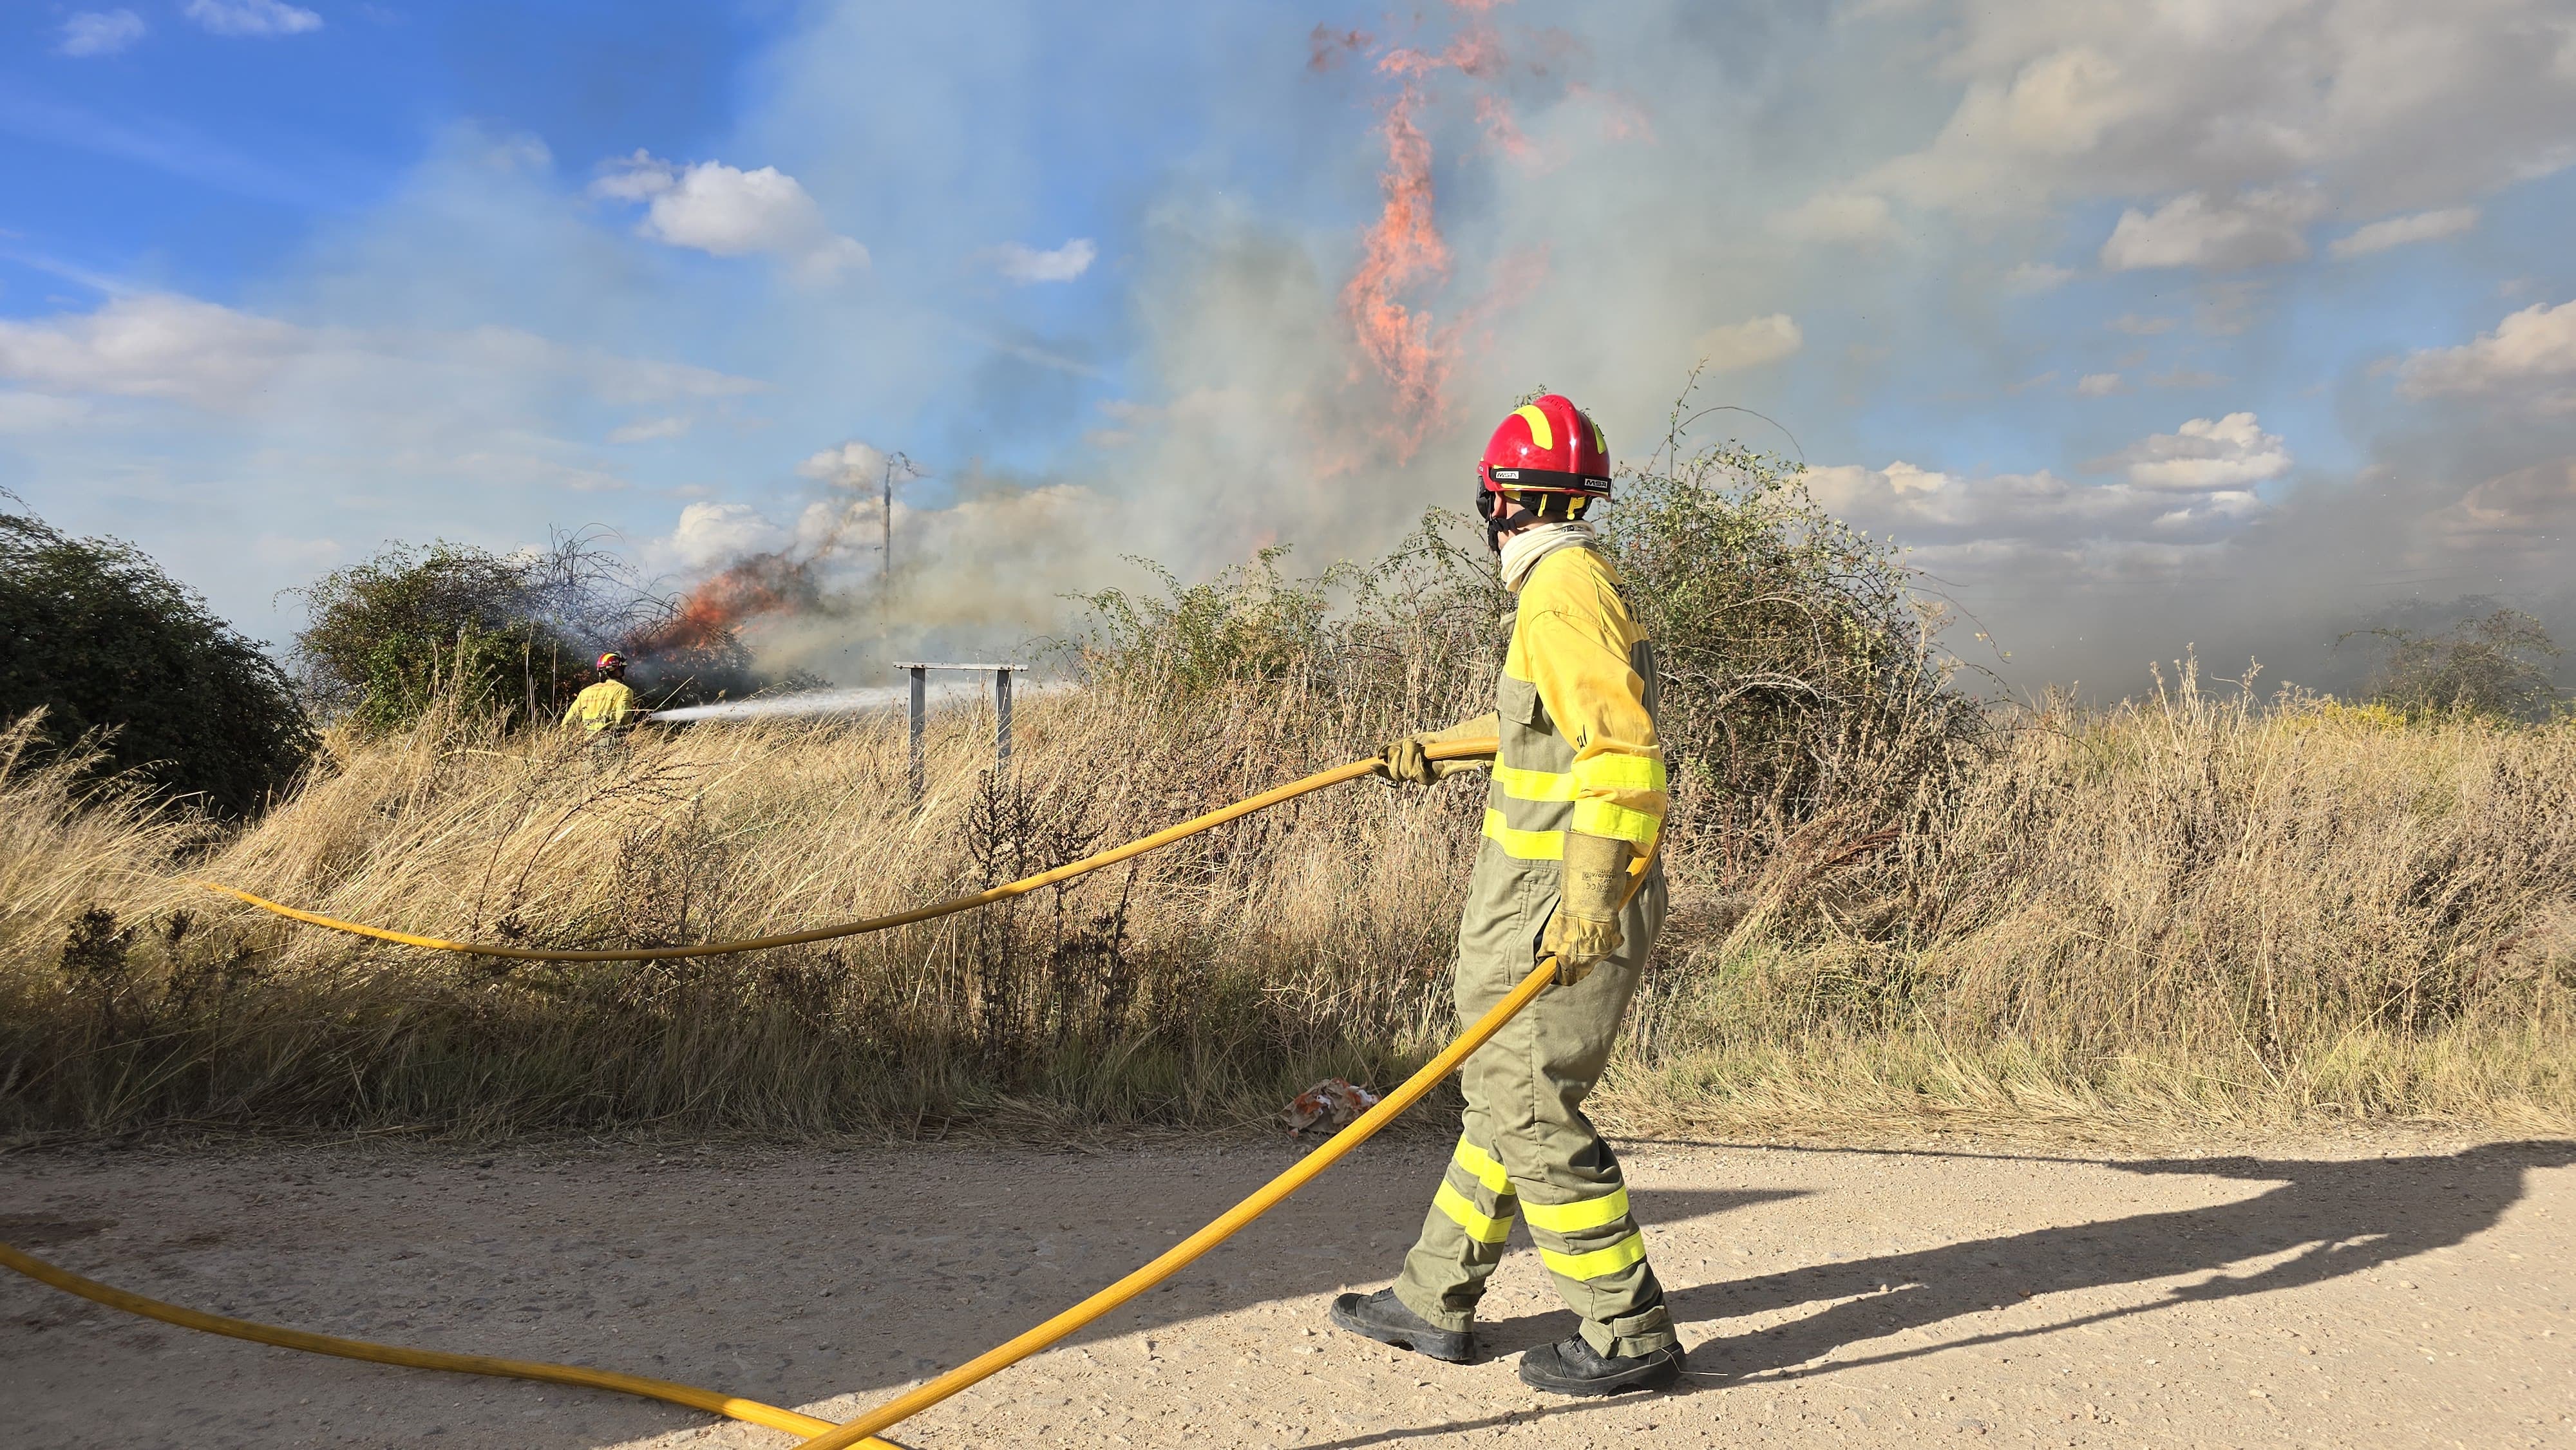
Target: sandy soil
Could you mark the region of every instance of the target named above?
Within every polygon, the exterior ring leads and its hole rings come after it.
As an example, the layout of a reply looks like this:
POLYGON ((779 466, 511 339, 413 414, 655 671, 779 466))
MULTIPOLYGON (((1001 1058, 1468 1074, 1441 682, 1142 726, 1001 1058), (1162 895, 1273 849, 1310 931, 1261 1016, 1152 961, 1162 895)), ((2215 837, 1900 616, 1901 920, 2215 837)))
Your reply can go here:
MULTIPOLYGON (((1639 1208, 1696 1371, 1685 1391, 1593 1403, 1540 1398, 1517 1383, 1512 1360, 1572 1327, 1525 1248, 1507 1262, 1487 1303, 1484 1363, 1445 1367, 1328 1330, 1322 1311, 1337 1290, 1383 1284, 1416 1226, 1445 1146, 1427 1138, 1371 1147, 1247 1234, 1107 1324, 902 1427, 906 1445, 1242 1446, 1633 1445, 2507 1446, 2576 1444, 2576 1143, 2467 1143, 2411 1137, 2268 1144, 2246 1153, 2121 1159, 1990 1146, 1900 1151, 1641 1142, 1625 1149, 1639 1208)), ((952 1147, 813 1152, 565 1146, 487 1152, 358 1144, 325 1148, 36 1151, 0 1160, 0 1237, 104 1280, 178 1302, 347 1336, 630 1369, 841 1416, 987 1347, 1143 1260, 1285 1163, 1289 1147, 1133 1148, 1085 1154, 952 1147)), ((0 1274, 0 1441, 33 1446, 779 1446, 792 1438, 616 1396, 336 1362, 168 1329, 0 1274)))

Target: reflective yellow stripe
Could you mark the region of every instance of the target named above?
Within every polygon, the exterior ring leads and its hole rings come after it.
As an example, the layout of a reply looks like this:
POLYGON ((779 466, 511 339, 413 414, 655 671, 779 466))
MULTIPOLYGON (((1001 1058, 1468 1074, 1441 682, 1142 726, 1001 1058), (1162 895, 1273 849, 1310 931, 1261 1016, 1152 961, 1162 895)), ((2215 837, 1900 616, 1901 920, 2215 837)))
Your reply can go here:
POLYGON ((1488 1244, 1502 1244, 1508 1239, 1512 1220, 1507 1212, 1499 1217, 1491 1217, 1479 1212, 1468 1199, 1444 1180, 1435 1195, 1435 1206, 1461 1227, 1473 1240, 1488 1244))
POLYGON ((1619 753, 1604 753, 1575 761, 1571 775, 1581 787, 1598 790, 1625 790, 1662 792, 1668 788, 1665 764, 1659 757, 1619 753))
MULTIPOLYGON (((1628 841, 1643 847, 1653 842, 1662 824, 1658 816, 1635 810, 1601 799, 1583 799, 1575 802, 1570 824, 1571 829, 1590 835, 1628 841)), ((1560 840, 1552 859, 1562 859, 1562 845, 1560 840)), ((1493 834, 1493 822, 1489 819, 1487 834, 1493 834)))
POLYGON ((1470 1142, 1462 1137, 1453 1155, 1454 1161, 1490 1191, 1498 1195, 1509 1196, 1513 1192, 1506 1172, 1497 1161, 1470 1142))
POLYGON ((1569 1234, 1602 1227, 1617 1221, 1629 1213, 1628 1195, 1623 1185, 1605 1197, 1557 1205, 1544 1205, 1533 1202, 1523 1205, 1522 1214, 1533 1227, 1561 1234, 1569 1234))
POLYGON ((1562 1254, 1540 1246, 1539 1252, 1544 1264, 1553 1272, 1578 1280, 1598 1279, 1621 1271, 1643 1260, 1645 1253, 1641 1234, 1633 1233, 1608 1247, 1579 1254, 1562 1254))
POLYGON ((1508 855, 1522 860, 1563 860, 1564 831, 1517 831, 1507 826, 1500 811, 1489 808, 1485 816, 1483 834, 1497 842, 1508 855))
POLYGON ((1571 774, 1497 765, 1491 773, 1506 797, 1533 802, 1570 802, 1576 798, 1577 778, 1571 774))
POLYGON ((1528 424, 1534 444, 1541 450, 1553 448, 1552 427, 1545 413, 1534 405, 1524 405, 1515 410, 1517 416, 1522 417, 1528 424))

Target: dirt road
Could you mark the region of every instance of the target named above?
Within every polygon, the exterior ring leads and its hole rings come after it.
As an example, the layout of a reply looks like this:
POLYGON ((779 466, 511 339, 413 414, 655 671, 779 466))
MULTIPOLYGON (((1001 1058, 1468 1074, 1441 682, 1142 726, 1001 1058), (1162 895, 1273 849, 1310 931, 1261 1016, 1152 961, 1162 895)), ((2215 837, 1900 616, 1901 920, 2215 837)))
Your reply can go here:
MULTIPOLYGON (((2576 1446, 2576 1143, 2476 1143, 2408 1137, 2266 1145, 2245 1154, 2122 1160, 1994 1147, 1894 1152, 1640 1142, 1623 1151, 1696 1373, 1686 1392, 1589 1403, 1538 1397, 1516 1381, 1515 1355, 1572 1328, 1526 1248, 1508 1260, 1487 1303, 1485 1363, 1446 1367, 1329 1331, 1322 1308, 1338 1289, 1382 1284, 1414 1230, 1445 1146, 1426 1139, 1371 1147, 1254 1229, 1106 1325, 903 1427, 906 1445, 1531 1446, 2576 1446)), ((803 1153, 587 1146, 497 1151, 350 1146, 176 1151, 37 1151, 0 1160, 0 1237, 94 1277, 180 1303, 346 1336, 629 1369, 842 1417, 1000 1340, 1148 1257, 1284 1164, 1288 1148, 1136 1148, 1090 1154, 945 1148, 803 1153)), ((51 1447, 402 1445, 530 1450, 615 1446, 783 1446, 790 1437, 615 1396, 322 1360, 138 1322, 0 1273, 0 1442, 51 1447)))

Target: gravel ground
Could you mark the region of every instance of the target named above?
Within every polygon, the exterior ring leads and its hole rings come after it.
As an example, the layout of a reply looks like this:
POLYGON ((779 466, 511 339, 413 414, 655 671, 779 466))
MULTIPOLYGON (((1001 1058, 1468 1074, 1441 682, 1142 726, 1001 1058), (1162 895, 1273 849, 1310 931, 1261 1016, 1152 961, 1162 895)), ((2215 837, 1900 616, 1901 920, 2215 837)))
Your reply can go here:
MULTIPOLYGON (((1678 1392, 1583 1403, 1536 1396, 1517 1382, 1512 1360, 1573 1326, 1525 1247, 1496 1276, 1476 1366, 1443 1366, 1329 1330, 1323 1308, 1335 1292, 1385 1283, 1417 1225, 1446 1146, 1427 1139, 1371 1146, 1244 1235, 1092 1331, 904 1425, 907 1446, 1675 1445, 2576 1446, 2576 1144, 2377 1136, 2266 1143, 2147 1159, 1983 1144, 1864 1150, 1659 1141, 1625 1146, 1637 1207, 1691 1354, 1693 1378, 1678 1392)), ((345 1336, 632 1370, 842 1417, 999 1341, 1142 1261, 1286 1164, 1287 1146, 1137 1146, 1079 1153, 969 1146, 845 1150, 563 1145, 490 1151, 382 1144, 27 1151, 0 1160, 0 1238, 104 1281, 191 1306, 345 1336)), ((793 1437, 623 1397, 321 1359, 165 1328, 0 1273, 0 1440, 33 1446, 437 1445, 441 1447, 786 1446, 793 1437)))

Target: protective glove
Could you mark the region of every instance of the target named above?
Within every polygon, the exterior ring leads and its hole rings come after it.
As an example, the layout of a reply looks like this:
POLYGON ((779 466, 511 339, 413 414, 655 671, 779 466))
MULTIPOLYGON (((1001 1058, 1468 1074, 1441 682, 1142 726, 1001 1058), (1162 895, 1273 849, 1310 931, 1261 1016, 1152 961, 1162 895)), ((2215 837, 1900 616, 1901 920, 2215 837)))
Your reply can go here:
POLYGON ((1617 921, 1626 896, 1634 847, 1627 841, 1570 831, 1566 835, 1560 902, 1542 934, 1541 951, 1556 957, 1558 986, 1577 984, 1603 960, 1618 952, 1624 940, 1617 921))
POLYGON ((1425 747, 1448 740, 1490 737, 1499 734, 1499 716, 1491 713, 1442 730, 1420 733, 1391 742, 1379 752, 1376 774, 1393 781, 1428 786, 1459 772, 1483 767, 1488 761, 1481 758, 1430 760, 1425 747))

